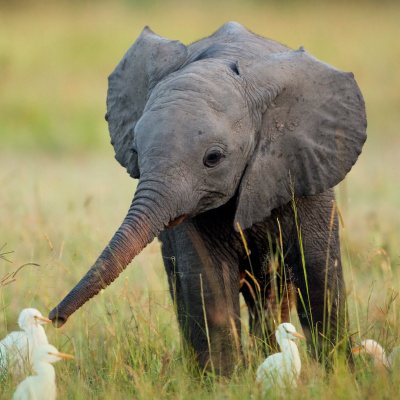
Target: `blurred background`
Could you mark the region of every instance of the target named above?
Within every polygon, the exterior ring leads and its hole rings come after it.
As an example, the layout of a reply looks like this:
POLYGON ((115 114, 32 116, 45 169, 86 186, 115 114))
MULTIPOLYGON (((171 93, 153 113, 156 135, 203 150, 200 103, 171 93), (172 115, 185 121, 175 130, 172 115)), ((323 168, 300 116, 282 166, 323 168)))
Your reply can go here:
MULTIPOLYGON (((0 246, 0 254, 14 251, 0 258, 1 278, 29 261, 40 266, 27 265, 19 272, 14 282, 0 286, 0 319, 5 321, 0 333, 4 333, 9 323, 15 324, 17 311, 28 305, 38 306, 44 315, 54 307, 92 264, 120 224, 130 204, 136 184, 115 161, 105 121, 107 78, 146 24, 159 35, 188 44, 212 33, 227 21, 234 20, 256 33, 280 42, 294 49, 304 46, 314 56, 342 70, 353 72, 365 98, 368 121, 368 139, 359 160, 344 182, 336 190, 344 221, 342 232, 343 255, 352 317, 357 315, 363 330, 381 332, 386 317, 397 324, 398 312, 382 317, 377 307, 384 308, 389 294, 399 291, 400 239, 400 73, 400 3, 396 1, 297 1, 293 0, 167 1, 2 1, 0 5, 0 246)), ((132 266, 106 292, 111 299, 129 280, 139 300, 141 294, 163 292, 161 303, 170 305, 158 244, 154 242, 134 261, 132 266)), ((94 306, 89 303, 83 309, 94 311, 94 306)))

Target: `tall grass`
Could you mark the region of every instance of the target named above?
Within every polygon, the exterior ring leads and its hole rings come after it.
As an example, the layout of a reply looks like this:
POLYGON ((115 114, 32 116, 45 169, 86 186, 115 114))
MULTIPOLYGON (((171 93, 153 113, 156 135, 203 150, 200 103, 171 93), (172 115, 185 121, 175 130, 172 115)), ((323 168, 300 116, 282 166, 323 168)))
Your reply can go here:
MULTIPOLYGON (((188 43, 210 33, 228 20, 237 20, 259 34, 273 38, 295 48, 304 45, 309 52, 341 69, 353 71, 365 97, 369 121, 369 137, 362 156, 344 183, 336 189, 344 223, 341 229, 343 264, 348 294, 350 332, 359 331, 354 339, 375 338, 389 351, 400 343, 398 293, 399 289, 400 173, 398 159, 400 140, 398 135, 400 98, 398 66, 400 55, 394 41, 399 35, 399 7, 396 3, 374 4, 299 3, 221 2, 194 3, 172 2, 137 8, 126 2, 114 3, 92 2, 70 3, 30 3, 18 8, 1 6, 0 43, 0 69, 2 80, 0 102, 0 135, 1 139, 0 198, 0 271, 2 279, 26 264, 15 276, 16 281, 0 287, 0 337, 18 328, 16 322, 21 309, 30 306, 38 308, 44 314, 51 310, 93 263, 123 219, 133 196, 135 184, 114 160, 104 119, 107 76, 146 24, 159 34, 188 43)), ((109 288, 88 302, 58 331, 47 325, 48 340, 62 351, 76 355, 76 360, 55 364, 60 398, 78 399, 135 398, 183 399, 212 398, 232 399, 261 398, 261 389, 255 385, 255 370, 263 357, 244 322, 242 331, 243 351, 248 364, 235 371, 230 379, 204 374, 195 362, 193 354, 182 351, 182 342, 156 240, 145 249, 109 288)), ((357 358, 354 371, 349 371, 344 360, 338 357, 329 376, 309 356, 306 347, 301 347, 302 373, 298 389, 288 395, 294 398, 358 399, 400 397, 397 372, 374 371, 368 362, 357 358)), ((0 398, 9 399, 16 385, 10 378, 0 382, 0 398)), ((294 313, 290 320, 301 329, 294 313)), ((249 318, 243 306, 242 321, 249 318)))
MULTIPOLYGON (((260 398, 261 390, 255 384, 255 369, 263 359, 261 352, 246 330, 242 330, 243 352, 249 364, 234 372, 233 377, 229 379, 203 374, 194 361, 194 355, 182 351, 182 343, 157 243, 153 242, 134 261, 118 280, 74 314, 65 326, 58 330, 46 326, 49 341, 65 352, 75 354, 76 360, 55 364, 60 398, 80 399, 131 398, 251 398, 260 398)), ((48 158, 42 156, 39 163, 34 155, 22 158, 2 157, 11 173, 1 175, 3 193, 2 204, 3 213, 0 237, 7 238, 7 245, 2 249, 2 253, 14 251, 6 256, 12 263, 0 260, 1 272, 11 272, 29 261, 40 266, 26 266, 16 274, 16 282, 0 288, 0 337, 17 328, 18 313, 24 307, 33 306, 46 313, 61 299, 91 265, 123 218, 133 192, 133 183, 112 158, 92 155, 88 158, 74 157, 48 158), (63 185, 58 184, 62 177, 63 185)), ((351 331, 359 330, 359 338, 375 338, 389 351, 400 342, 398 300, 396 296, 399 278, 389 255, 396 248, 359 247, 343 234, 352 230, 351 226, 342 231, 344 247, 350 248, 343 255, 347 286, 351 331)), ((299 388, 291 396, 298 398, 318 398, 323 394, 329 398, 359 398, 397 396, 399 392, 395 373, 374 372, 370 364, 358 360, 353 374, 342 359, 338 358, 333 371, 327 376, 321 365, 311 359, 305 345, 301 351, 303 368, 299 388)), ((10 398, 16 383, 10 380, 0 383, 3 398, 10 398)), ((292 314, 291 320, 300 329, 296 314, 292 314)), ((247 321, 248 316, 242 307, 242 320, 247 321)))

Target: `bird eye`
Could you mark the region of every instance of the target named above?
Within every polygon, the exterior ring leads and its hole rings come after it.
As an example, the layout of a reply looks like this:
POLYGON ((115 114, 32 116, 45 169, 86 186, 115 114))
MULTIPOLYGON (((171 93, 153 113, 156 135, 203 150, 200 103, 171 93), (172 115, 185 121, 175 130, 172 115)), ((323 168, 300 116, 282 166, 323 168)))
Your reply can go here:
POLYGON ((216 166, 225 156, 220 148, 213 147, 213 148, 208 149, 205 155, 204 154, 203 162, 206 167, 211 168, 216 166))

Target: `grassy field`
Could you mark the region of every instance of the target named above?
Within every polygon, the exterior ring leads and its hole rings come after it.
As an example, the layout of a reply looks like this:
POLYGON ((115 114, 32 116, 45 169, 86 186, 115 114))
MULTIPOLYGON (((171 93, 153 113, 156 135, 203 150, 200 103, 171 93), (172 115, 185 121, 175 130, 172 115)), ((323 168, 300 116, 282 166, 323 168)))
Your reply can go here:
MULTIPOLYGON (((352 331, 359 331, 354 340, 374 338, 389 350, 400 344, 400 320, 398 292, 400 288, 400 168, 398 159, 400 151, 400 76, 397 69, 400 64, 400 6, 388 1, 380 4, 357 2, 351 4, 322 2, 305 5, 295 2, 152 2, 147 6, 127 2, 19 3, 14 7, 0 2, 0 73, 1 85, 0 108, 0 217, 0 277, 0 339, 17 327, 18 312, 30 305, 47 314, 91 266, 121 222, 130 204, 136 184, 114 160, 104 119, 107 77, 146 24, 165 37, 188 43, 211 33, 226 21, 236 20, 255 32, 296 48, 302 45, 313 55, 341 69, 353 71, 366 100, 369 127, 367 143, 358 162, 344 182, 336 190, 345 223, 341 231, 343 258, 352 331), (25 263, 36 263, 22 268, 11 283, 7 276, 25 263)), ((157 242, 152 242, 111 286, 80 309, 63 328, 56 330, 47 325, 48 340, 64 352, 74 354, 77 359, 55 364, 60 398, 77 399, 198 399, 236 399, 261 398, 261 391, 255 384, 255 369, 262 358, 243 331, 244 351, 250 366, 237 371, 231 379, 203 375, 191 358, 181 351, 180 337, 157 242)), ((277 398, 377 399, 400 397, 400 383, 397 372, 375 371, 370 364, 359 360, 353 374, 339 361, 328 377, 309 357, 305 348, 301 347, 303 370, 298 389, 290 394, 277 394, 277 398)), ((10 399, 17 383, 9 379, 0 383, 0 398, 10 399)))

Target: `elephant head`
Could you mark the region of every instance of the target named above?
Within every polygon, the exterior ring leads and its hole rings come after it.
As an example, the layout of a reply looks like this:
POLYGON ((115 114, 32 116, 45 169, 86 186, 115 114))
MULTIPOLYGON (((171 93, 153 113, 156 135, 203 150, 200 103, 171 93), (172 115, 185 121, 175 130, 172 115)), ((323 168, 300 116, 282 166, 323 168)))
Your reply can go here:
POLYGON ((266 218, 274 208, 289 202, 293 196, 314 195, 332 187, 343 179, 357 159, 366 137, 366 120, 363 98, 351 73, 342 72, 316 59, 303 49, 292 51, 278 43, 258 37, 236 23, 227 23, 211 36, 187 47, 180 42, 163 39, 146 27, 109 77, 106 117, 117 159, 133 178, 139 178, 137 189, 126 217, 106 248, 92 267, 65 299, 49 315, 56 325, 61 326, 72 313, 113 281, 138 253, 164 229, 173 227, 186 219, 222 205, 236 196, 236 214, 231 222, 235 227, 238 221, 243 230, 266 218))

